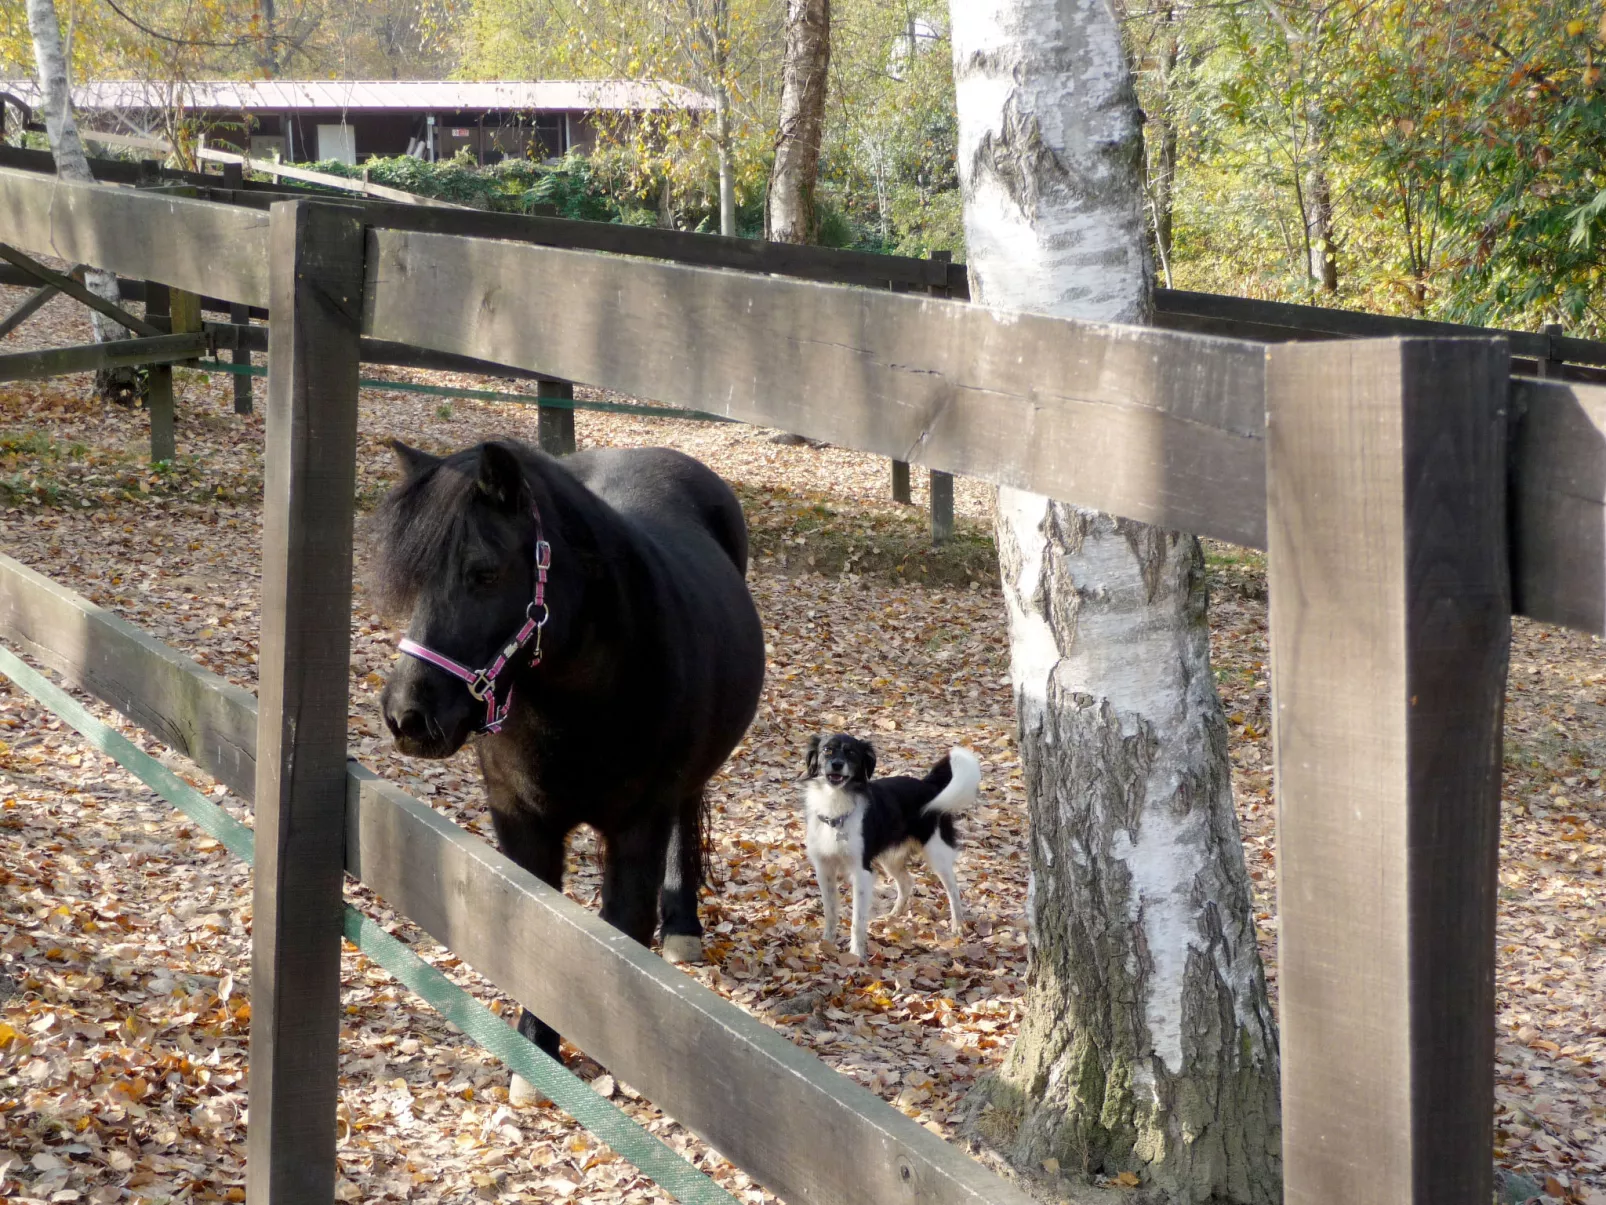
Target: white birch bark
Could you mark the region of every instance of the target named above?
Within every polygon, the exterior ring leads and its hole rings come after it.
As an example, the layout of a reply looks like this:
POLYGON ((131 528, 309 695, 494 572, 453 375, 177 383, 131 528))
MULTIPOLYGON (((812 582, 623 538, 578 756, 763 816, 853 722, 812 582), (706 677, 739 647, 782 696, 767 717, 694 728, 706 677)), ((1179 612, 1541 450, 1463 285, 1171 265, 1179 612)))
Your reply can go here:
MULTIPOLYGON (((61 178, 78 182, 94 182, 72 112, 68 71, 59 22, 53 0, 27 0, 27 17, 34 47, 40 87, 40 107, 58 173, 61 178)), ((85 288, 108 301, 119 304, 120 294, 114 272, 91 268, 85 271, 85 288)), ((95 311, 90 312, 96 342, 129 338, 129 332, 118 323, 95 311)))
MULTIPOLYGON (((1022 1031, 1000 1075, 978 1088, 966 1110, 970 1131, 1032 1173, 1053 1157, 1065 1171, 1110 1175, 1131 1170, 1171 1202, 1270 1202, 1280 1199, 1277 1041, 1255 938, 1248 879, 1231 794, 1225 726, 1210 669, 1203 557, 1196 539, 1001 488, 996 530, 1011 637, 1013 676, 1032 827, 1029 915, 1033 967, 1022 1031)), ((972 293, 987 305, 1088 319, 1142 323, 1150 313, 1152 282, 1142 208, 1141 119, 1111 0, 950 0, 968 256, 972 293)))

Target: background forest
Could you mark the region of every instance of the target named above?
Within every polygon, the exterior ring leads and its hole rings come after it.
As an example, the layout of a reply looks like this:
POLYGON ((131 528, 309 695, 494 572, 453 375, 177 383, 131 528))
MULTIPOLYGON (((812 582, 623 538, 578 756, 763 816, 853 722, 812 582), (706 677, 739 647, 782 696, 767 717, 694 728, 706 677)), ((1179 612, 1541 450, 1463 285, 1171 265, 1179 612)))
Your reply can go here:
MULTIPOLYGON (((1124 20, 1147 124, 1146 196, 1161 283, 1183 288, 1526 328, 1557 320, 1578 334, 1606 335, 1600 285, 1606 224, 1606 25, 1598 0, 1125 0, 1124 20)), ((370 78, 652 78, 694 86, 715 100, 715 117, 620 127, 591 161, 571 159, 550 172, 501 165, 499 181, 450 185, 461 195, 502 190, 583 217, 718 230, 721 167, 729 175, 740 233, 762 236, 782 78, 786 0, 59 0, 76 79, 116 76, 182 80, 231 75, 370 78)), ((820 180, 820 241, 918 255, 945 249, 964 259, 946 0, 835 0, 820 180)), ((0 75, 32 73, 22 0, 0 0, 0 75)))

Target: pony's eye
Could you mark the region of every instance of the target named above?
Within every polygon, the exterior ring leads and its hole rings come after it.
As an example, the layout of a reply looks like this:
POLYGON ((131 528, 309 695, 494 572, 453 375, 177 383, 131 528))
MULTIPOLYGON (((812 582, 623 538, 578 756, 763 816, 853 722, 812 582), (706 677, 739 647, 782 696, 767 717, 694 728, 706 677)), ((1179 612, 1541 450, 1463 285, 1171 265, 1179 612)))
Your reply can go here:
POLYGON ((479 588, 488 588, 495 585, 501 576, 499 568, 480 568, 469 571, 469 580, 472 587, 479 588))

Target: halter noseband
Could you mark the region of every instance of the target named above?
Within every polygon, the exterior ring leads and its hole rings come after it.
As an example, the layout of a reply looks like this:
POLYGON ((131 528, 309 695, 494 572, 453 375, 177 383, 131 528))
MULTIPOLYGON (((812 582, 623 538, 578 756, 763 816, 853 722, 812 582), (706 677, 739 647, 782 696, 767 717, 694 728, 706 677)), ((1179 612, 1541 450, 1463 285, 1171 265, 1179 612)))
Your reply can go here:
POLYGON ((541 634, 551 615, 544 596, 551 556, 550 546, 544 539, 539 510, 532 503, 532 512, 535 524, 535 558, 536 580, 533 599, 526 607, 524 623, 484 669, 474 670, 405 636, 398 644, 399 652, 424 660, 467 683, 470 695, 486 703, 486 719, 479 732, 498 733, 507 719, 513 700, 513 692, 510 686, 502 703, 498 705, 496 697, 497 682, 519 652, 533 637, 535 642, 529 665, 533 668, 540 664, 542 657, 541 634))

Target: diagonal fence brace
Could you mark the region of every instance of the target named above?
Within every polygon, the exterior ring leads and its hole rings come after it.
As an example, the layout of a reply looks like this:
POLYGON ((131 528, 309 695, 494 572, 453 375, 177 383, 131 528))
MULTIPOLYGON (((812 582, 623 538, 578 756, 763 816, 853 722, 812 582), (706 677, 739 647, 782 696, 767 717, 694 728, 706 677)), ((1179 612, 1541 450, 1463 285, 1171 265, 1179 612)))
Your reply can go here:
POLYGON ((68 296, 114 320, 141 336, 153 336, 169 333, 143 320, 134 316, 113 303, 100 297, 68 276, 55 272, 6 244, 0 243, 0 256, 42 284, 48 284, 68 296))

